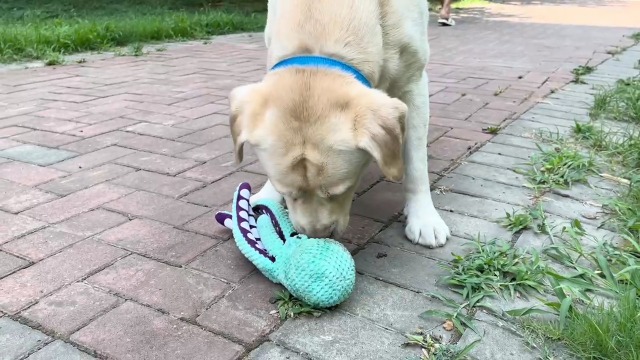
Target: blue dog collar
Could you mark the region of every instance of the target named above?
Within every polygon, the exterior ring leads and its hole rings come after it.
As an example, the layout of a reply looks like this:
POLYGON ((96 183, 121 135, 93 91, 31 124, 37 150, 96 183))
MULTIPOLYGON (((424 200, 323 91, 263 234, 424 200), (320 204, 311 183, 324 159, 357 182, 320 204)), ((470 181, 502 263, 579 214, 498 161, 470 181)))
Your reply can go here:
POLYGON ((363 74, 355 68, 348 64, 332 58, 313 55, 301 55, 285 59, 272 66, 271 71, 293 67, 304 68, 319 68, 324 69, 337 70, 350 75, 367 87, 371 88, 371 84, 363 74))

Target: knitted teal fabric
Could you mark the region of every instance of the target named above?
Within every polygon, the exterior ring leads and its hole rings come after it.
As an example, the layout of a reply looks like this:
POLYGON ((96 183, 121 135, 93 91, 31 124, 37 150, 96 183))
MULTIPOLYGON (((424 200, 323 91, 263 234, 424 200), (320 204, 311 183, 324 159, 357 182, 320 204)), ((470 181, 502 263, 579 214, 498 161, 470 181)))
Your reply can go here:
POLYGON ((279 204, 272 201, 264 200, 257 203, 252 207, 249 205, 250 187, 248 183, 242 183, 235 192, 232 213, 220 212, 216 214, 216 220, 221 224, 231 229, 236 243, 241 252, 270 280, 283 285, 294 296, 312 306, 318 308, 332 307, 346 300, 353 290, 355 283, 355 264, 348 250, 336 240, 311 238, 296 233, 288 217, 286 209, 279 204), (254 215, 258 215, 257 222, 254 215))

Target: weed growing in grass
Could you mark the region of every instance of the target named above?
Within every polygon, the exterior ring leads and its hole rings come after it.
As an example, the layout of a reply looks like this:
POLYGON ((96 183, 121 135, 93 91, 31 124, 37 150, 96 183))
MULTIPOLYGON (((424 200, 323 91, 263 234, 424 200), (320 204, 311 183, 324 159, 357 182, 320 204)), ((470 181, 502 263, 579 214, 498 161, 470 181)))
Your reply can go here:
POLYGON ((595 69, 594 67, 586 65, 580 65, 572 70, 572 73, 574 76, 573 82, 579 84, 583 84, 587 83, 583 80, 583 77, 592 73, 595 69))
POLYGON ((303 315, 310 315, 317 317, 328 311, 325 309, 317 309, 296 298, 287 291, 278 291, 272 301, 277 305, 279 315, 281 320, 285 320, 289 318, 294 318, 303 315))
POLYGON ((531 183, 531 186, 536 189, 545 188, 569 188, 573 183, 580 182, 585 182, 588 175, 595 170, 595 163, 591 154, 587 155, 582 154, 576 149, 565 146, 557 146, 550 150, 544 150, 538 145, 540 153, 533 155, 530 161, 531 167, 526 173, 531 183))

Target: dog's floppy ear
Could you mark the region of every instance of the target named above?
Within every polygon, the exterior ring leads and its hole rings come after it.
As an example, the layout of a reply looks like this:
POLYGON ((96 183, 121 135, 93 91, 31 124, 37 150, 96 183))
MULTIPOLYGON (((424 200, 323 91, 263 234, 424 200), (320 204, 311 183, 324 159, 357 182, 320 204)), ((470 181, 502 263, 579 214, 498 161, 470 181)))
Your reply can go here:
POLYGON ((358 110, 355 121, 356 139, 357 147, 368 152, 375 160, 386 178, 393 181, 399 181, 403 179, 404 169, 403 144, 404 140, 405 122, 407 107, 402 101, 392 98, 377 90, 368 90, 367 102, 358 110))
POLYGON ((245 142, 251 143, 251 137, 256 127, 263 119, 265 112, 266 94, 263 83, 255 83, 237 87, 232 90, 229 95, 230 111, 229 124, 234 146, 235 158, 238 163, 242 162, 243 158, 243 146, 245 142))

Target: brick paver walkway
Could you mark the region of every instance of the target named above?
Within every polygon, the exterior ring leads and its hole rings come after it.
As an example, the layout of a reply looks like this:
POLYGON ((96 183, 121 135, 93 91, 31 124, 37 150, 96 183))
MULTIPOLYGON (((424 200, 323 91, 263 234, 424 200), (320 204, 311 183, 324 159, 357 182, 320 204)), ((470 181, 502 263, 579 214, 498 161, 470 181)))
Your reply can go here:
MULTIPOLYGON (((359 270, 371 276, 359 276, 357 291, 341 310, 322 316, 322 320, 278 322, 269 299, 277 287, 267 281, 240 254, 226 232, 216 225, 212 215, 219 208, 227 208, 235 185, 246 179, 256 187, 266 179, 252 156, 239 168, 233 167, 227 120, 227 93, 232 87, 260 79, 264 71, 264 49, 261 35, 223 37, 210 44, 179 45, 141 57, 122 57, 54 68, 0 72, 0 359, 74 359, 88 359, 92 356, 120 359, 240 359, 259 346, 276 327, 270 339, 315 359, 395 359, 410 353, 398 347, 403 337, 397 331, 408 331, 420 324, 415 311, 437 306, 433 301, 401 287, 419 291, 431 285, 442 271, 435 264, 415 269, 416 253, 445 261, 469 233, 503 234, 496 225, 455 205, 455 194, 440 202, 455 236, 445 248, 436 250, 415 249, 403 239, 399 215, 402 205, 401 185, 380 180, 380 174, 373 166, 363 180, 354 205, 352 224, 343 241, 355 252, 359 270), (384 264, 372 262, 384 253, 384 264), (397 309, 412 309, 398 315, 397 309)), ((631 16, 640 12, 640 3, 631 1, 610 3, 594 1, 584 6, 570 3, 502 5, 468 11, 455 28, 431 27, 432 60, 430 66, 432 115, 430 133, 432 182, 492 137, 481 129, 501 125, 525 112, 542 97, 571 81, 570 69, 585 63, 596 64, 610 57, 606 51, 631 42, 624 38, 640 25, 631 16)), ((258 348, 250 357, 264 359, 304 358, 268 342, 258 348)), ((478 164, 521 159, 494 156, 497 150, 479 153, 478 164)), ((520 204, 523 192, 498 194, 508 204, 520 204)), ((504 210, 483 199, 481 211, 492 214, 504 210)), ((492 176, 507 176, 497 168, 482 168, 492 176)), ((478 182, 468 185, 469 195, 477 195, 478 182)))

